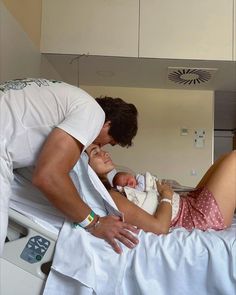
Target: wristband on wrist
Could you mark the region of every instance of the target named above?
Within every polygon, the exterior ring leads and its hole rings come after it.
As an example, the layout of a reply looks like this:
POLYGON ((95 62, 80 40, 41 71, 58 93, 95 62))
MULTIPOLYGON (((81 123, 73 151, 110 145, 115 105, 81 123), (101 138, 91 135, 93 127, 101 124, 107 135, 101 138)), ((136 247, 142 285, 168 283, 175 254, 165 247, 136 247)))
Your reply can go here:
POLYGON ((95 214, 92 210, 89 215, 81 222, 80 223, 76 222, 73 222, 72 225, 73 228, 77 228, 78 226, 84 228, 85 228, 90 225, 93 221, 95 216, 95 214))
POLYGON ((164 198, 160 200, 160 204, 162 202, 166 202, 170 204, 172 207, 172 200, 171 200, 167 198, 164 198))
POLYGON ((88 228, 84 229, 89 232, 97 227, 100 223, 100 216, 99 215, 95 215, 97 216, 97 219, 95 223, 91 226, 89 226, 88 228))

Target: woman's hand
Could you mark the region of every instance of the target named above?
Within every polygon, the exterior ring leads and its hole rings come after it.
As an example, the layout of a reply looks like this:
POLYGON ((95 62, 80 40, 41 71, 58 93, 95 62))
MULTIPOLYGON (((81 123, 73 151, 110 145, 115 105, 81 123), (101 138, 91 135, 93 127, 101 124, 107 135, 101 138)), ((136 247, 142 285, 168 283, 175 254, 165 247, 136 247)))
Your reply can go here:
POLYGON ((120 217, 113 215, 109 215, 111 216, 100 217, 99 222, 95 227, 88 231, 92 234, 97 237, 105 240, 111 245, 115 252, 119 254, 123 252, 122 251, 118 244, 116 240, 118 240, 126 246, 131 249, 135 247, 138 243, 139 242, 137 238, 131 233, 132 231, 135 235, 136 234, 140 231, 135 227, 133 226, 121 221, 120 217))
POLYGON ((158 181, 156 182, 158 191, 160 195, 160 199, 165 198, 167 198, 172 199, 174 192, 169 184, 168 184, 164 181, 158 181))

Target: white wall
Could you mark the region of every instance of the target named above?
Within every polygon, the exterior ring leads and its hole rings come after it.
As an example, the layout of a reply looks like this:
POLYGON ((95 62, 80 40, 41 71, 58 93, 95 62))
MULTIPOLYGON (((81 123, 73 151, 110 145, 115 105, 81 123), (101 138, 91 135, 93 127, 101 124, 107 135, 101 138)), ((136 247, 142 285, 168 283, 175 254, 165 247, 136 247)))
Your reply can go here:
MULTIPOLYGON (((212 161, 213 116, 213 92, 209 91, 192 91, 132 88, 124 87, 100 87, 84 86, 83 88, 94 96, 106 95, 119 96, 130 102, 135 103, 139 111, 139 131, 135 141, 134 147, 127 150, 119 147, 109 148, 112 153, 112 157, 117 164, 131 167, 134 171, 149 171, 163 178, 173 178, 186 185, 195 185, 201 177, 212 161), (198 129, 204 129, 206 132, 205 148, 194 148, 194 131, 198 129), (184 136, 180 136, 180 128, 184 127, 188 129, 188 135, 184 136), (196 171, 196 175, 191 175, 192 170, 196 171)), ((30 76, 40 76, 40 65, 41 57, 38 49, 13 16, 0 0, 1 23, 0 62, 0 81, 16 78, 30 76)), ((56 72, 46 59, 42 61, 42 71, 47 77, 56 78, 60 78, 56 72)))
POLYGON ((12 15, 5 6, 1 0, 0 2, 0 82, 2 82, 11 79, 26 77, 38 77, 40 74, 40 66, 41 58, 39 50, 37 47, 24 31, 21 26, 12 15))
POLYGON ((101 87, 83 86, 82 88, 89 92, 92 96, 108 95, 121 97, 127 101, 135 104, 139 112, 139 130, 134 142, 134 146, 128 149, 107 146, 106 149, 110 151, 113 159, 116 164, 132 168, 135 172, 142 172, 149 171, 163 178, 173 178, 186 185, 196 185, 206 170, 211 165, 213 156, 212 149, 213 127, 213 91, 207 91, 166 90, 162 89, 133 88, 121 87, 101 87), (196 148, 194 145, 194 131, 202 128, 206 131, 205 148, 196 148), (180 130, 183 126, 188 129, 188 135, 184 136, 180 136, 180 130), (197 175, 191 175, 193 169, 197 175))
MULTIPOLYGON (((48 60, 47 56, 46 56, 42 54, 41 57, 41 64, 40 71, 41 75, 40 76, 44 78, 51 79, 59 80, 63 81, 63 79, 59 73, 57 72, 53 66, 48 60)), ((65 82, 67 82, 66 80, 65 82)))

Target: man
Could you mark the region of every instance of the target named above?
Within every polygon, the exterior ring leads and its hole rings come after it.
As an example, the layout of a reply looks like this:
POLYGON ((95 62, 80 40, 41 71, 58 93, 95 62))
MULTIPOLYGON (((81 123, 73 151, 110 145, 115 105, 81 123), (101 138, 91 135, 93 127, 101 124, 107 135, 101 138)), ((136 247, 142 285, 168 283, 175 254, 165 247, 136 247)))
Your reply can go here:
MULTIPOLYGON (((13 169, 35 165, 32 183, 41 190, 53 205, 73 221, 85 226, 89 225, 87 218, 92 210, 81 199, 70 177, 69 173, 80 157, 81 153, 85 150, 88 145, 94 142, 102 146, 106 144, 126 146, 130 146, 137 131, 137 111, 134 105, 126 103, 120 99, 100 98, 96 101, 84 91, 74 86, 61 82, 42 79, 20 79, 9 81, 0 86, 0 222, 1 226, 0 239, 0 254, 2 253, 7 227, 9 199, 11 191, 11 184, 13 177, 13 169)), ((118 254, 121 250, 115 239, 119 240, 131 249, 138 241, 129 231, 136 232, 134 227, 120 221, 118 217, 108 216, 100 219, 99 233, 94 229, 93 234, 106 240, 118 254)))

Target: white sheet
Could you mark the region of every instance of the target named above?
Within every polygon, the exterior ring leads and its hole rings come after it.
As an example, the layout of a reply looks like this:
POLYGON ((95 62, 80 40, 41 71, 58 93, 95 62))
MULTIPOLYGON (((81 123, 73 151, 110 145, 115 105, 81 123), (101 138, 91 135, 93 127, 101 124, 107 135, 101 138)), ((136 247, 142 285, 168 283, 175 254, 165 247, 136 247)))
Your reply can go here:
POLYGON ((236 219, 234 224, 230 229, 219 232, 211 231, 203 232, 196 230, 189 232, 180 228, 167 235, 157 236, 153 234, 141 232, 139 235, 140 243, 135 249, 129 250, 123 247, 123 255, 118 255, 102 240, 95 238, 81 229, 73 233, 69 223, 64 224, 63 234, 66 239, 64 247, 59 243, 53 265, 53 270, 49 277, 44 294, 77 294, 83 294, 77 291, 81 284, 86 286, 87 294, 93 291, 97 294, 105 295, 110 294, 119 294, 126 295, 154 293, 160 295, 183 295, 210 295, 233 295, 236 291, 236 219))
MULTIPOLYGON (((167 235, 157 235, 140 231, 139 236, 139 245, 131 251, 122 245, 123 253, 118 256, 104 240, 96 238, 81 228, 73 229, 69 222, 65 222, 59 236, 51 272, 46 284, 44 295, 88 295, 93 294, 106 295, 133 295, 154 293, 160 295, 200 295, 232 295, 236 293, 236 218, 232 227, 224 231, 212 231, 202 232, 198 230, 188 231, 179 227, 167 235)), ((113 206, 113 202, 94 174, 90 171, 93 182, 100 193, 92 188, 91 183, 85 173, 80 175, 77 185, 82 195, 96 212, 104 215, 107 209, 104 205, 103 197, 113 206)), ((86 162, 80 162, 79 173, 86 169, 86 162)))
POLYGON ((35 186, 33 186, 31 181, 33 168, 29 167, 23 168, 14 170, 14 179, 11 188, 12 189, 9 207, 13 209, 28 217, 29 219, 38 224, 47 230, 57 234, 59 230, 62 226, 64 221, 64 217, 62 213, 57 210, 44 196, 35 186))

